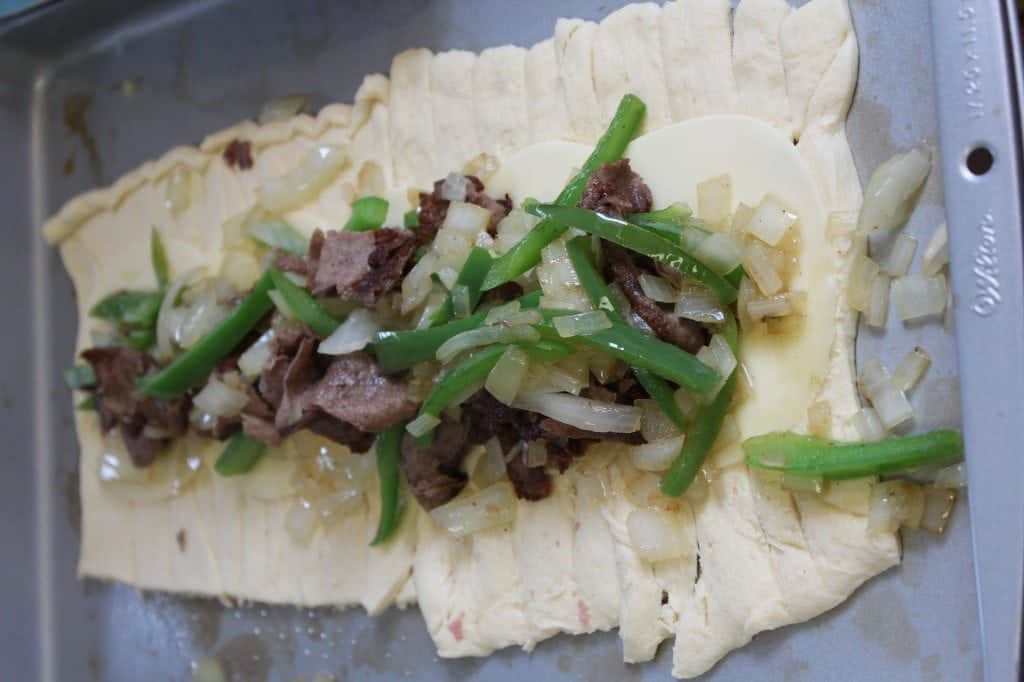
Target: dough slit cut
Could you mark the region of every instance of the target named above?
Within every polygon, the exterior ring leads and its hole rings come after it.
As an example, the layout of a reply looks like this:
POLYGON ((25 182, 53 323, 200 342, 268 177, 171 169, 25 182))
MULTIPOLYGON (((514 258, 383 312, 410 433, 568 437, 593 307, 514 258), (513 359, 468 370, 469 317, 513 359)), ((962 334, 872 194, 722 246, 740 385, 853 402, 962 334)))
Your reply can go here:
POLYGON ((781 29, 783 21, 793 10, 784 0, 742 0, 735 11, 733 19, 734 37, 732 59, 737 91, 737 111, 765 121, 789 134, 793 133, 786 87, 786 75, 781 46, 781 29))
POLYGON ((431 108, 435 137, 438 142, 436 153, 437 177, 444 177, 447 173, 461 171, 466 162, 481 152, 474 113, 475 100, 473 76, 477 59, 475 54, 464 51, 449 51, 435 55, 431 63, 431 108))
POLYGON ((663 64, 671 64, 673 68, 665 68, 669 102, 673 120, 678 121, 704 115, 730 113, 736 110, 736 89, 732 68, 732 37, 731 8, 728 0, 691 0, 666 3, 662 10, 661 33, 663 64))
POLYGON ((595 142, 602 133, 606 123, 601 116, 601 110, 596 94, 593 67, 593 45, 597 27, 595 23, 577 19, 559 19, 556 24, 554 41, 560 81, 571 125, 574 140, 589 143, 595 142))
POLYGON ((579 463, 570 471, 571 481, 575 488, 576 514, 575 532, 573 538, 574 578, 579 590, 577 608, 582 631, 604 631, 614 627, 619 623, 620 588, 616 566, 614 541, 602 511, 609 486, 607 467, 579 463))
POLYGON ((477 137, 480 145, 480 151, 500 157, 527 144, 529 139, 529 123, 526 102, 525 50, 519 47, 504 46, 485 50, 477 58, 472 76, 477 137))
POLYGON ((531 144, 548 140, 569 138, 571 130, 566 102, 562 92, 554 39, 550 38, 530 47, 525 58, 525 80, 531 144))

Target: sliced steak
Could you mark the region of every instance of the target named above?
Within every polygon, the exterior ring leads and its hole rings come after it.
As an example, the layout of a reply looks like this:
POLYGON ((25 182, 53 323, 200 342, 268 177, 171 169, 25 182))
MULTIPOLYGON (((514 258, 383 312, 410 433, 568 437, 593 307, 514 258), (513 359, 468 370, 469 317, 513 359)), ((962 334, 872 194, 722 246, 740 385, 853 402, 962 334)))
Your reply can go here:
POLYGON ((410 399, 408 383, 394 376, 385 375, 373 357, 363 351, 337 357, 331 362, 324 377, 314 392, 311 404, 336 418, 351 424, 363 431, 379 432, 415 415, 418 406, 410 399))
POLYGON ((413 493, 421 505, 428 510, 447 502, 456 496, 466 484, 467 478, 462 469, 466 438, 466 431, 462 424, 446 419, 435 430, 433 442, 429 447, 420 448, 409 434, 405 434, 402 444, 401 465, 413 493))
POLYGON ((297 254, 280 250, 274 251, 274 264, 278 269, 301 275, 307 275, 309 270, 309 266, 307 258, 297 254))
POLYGON ((314 354, 317 341, 309 336, 302 340, 296 353, 291 359, 283 375, 281 399, 277 407, 274 422, 275 426, 283 435, 305 427, 313 419, 312 403, 320 373, 314 361, 314 354))
MULTIPOLYGON (((431 241, 442 226, 446 217, 450 201, 442 197, 442 189, 445 179, 435 181, 432 193, 420 193, 419 198, 418 224, 413 230, 421 244, 431 241)), ((511 198, 506 194, 502 199, 495 199, 486 193, 484 183, 477 177, 469 174, 466 194, 463 200, 489 210, 492 214, 489 226, 489 232, 493 230, 502 219, 512 210, 513 204, 511 198)))
POLYGON ((360 453, 368 451, 373 444, 375 438, 375 434, 362 431, 350 424, 325 414, 319 414, 307 425, 309 430, 337 443, 348 446, 353 452, 360 453))
POLYGON ((551 493, 553 484, 550 476, 544 467, 527 467, 523 456, 519 454, 506 463, 507 473, 517 496, 521 499, 536 501, 548 497, 551 493))
POLYGON ((403 273, 416 248, 416 238, 410 231, 388 228, 362 232, 330 231, 324 236, 318 230, 310 244, 308 277, 313 294, 335 296, 367 306, 373 306, 380 297, 398 285, 403 273))
POLYGON ((590 176, 580 202, 580 206, 612 217, 623 218, 633 213, 650 211, 653 201, 650 189, 630 167, 628 159, 623 159, 619 161, 605 164, 590 176))
POLYGON ((145 353, 126 347, 107 347, 85 350, 81 356, 93 367, 97 380, 97 403, 101 424, 105 432, 117 426, 135 465, 141 467, 151 464, 168 440, 184 433, 188 426, 189 399, 185 397, 163 400, 144 395, 136 387, 139 379, 158 368, 156 361, 145 353), (161 433, 159 438, 146 435, 149 426, 148 433, 161 433))
POLYGON ((657 337, 691 353, 695 353, 707 343, 707 333, 699 323, 679 317, 662 309, 659 304, 645 295, 638 279, 641 271, 630 252, 615 244, 604 242, 603 248, 606 259, 606 267, 609 277, 620 285, 636 314, 651 327, 657 337))

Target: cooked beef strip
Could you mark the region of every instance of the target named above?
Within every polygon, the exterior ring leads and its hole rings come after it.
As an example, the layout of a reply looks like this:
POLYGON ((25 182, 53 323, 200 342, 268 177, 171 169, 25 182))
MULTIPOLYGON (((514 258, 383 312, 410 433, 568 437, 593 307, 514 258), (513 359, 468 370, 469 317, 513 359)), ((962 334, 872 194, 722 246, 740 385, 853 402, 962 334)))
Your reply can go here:
POLYGON ((628 159, 622 159, 615 162, 605 164, 590 176, 580 202, 580 206, 612 217, 623 218, 632 213, 651 211, 653 198, 650 189, 636 173, 631 170, 628 159))
POLYGON ((307 337, 302 340, 296 353, 289 363, 283 377, 281 399, 275 414, 275 426, 283 435, 304 427, 314 415, 311 409, 314 392, 320 373, 314 361, 314 355, 317 342, 313 337, 307 337))
POLYGON ((699 323, 676 316, 662 309, 659 304, 645 295, 639 281, 640 270, 631 252, 617 245, 605 241, 603 246, 606 259, 606 269, 610 278, 619 284, 633 309, 639 317, 651 327, 657 337, 694 354, 707 343, 707 333, 699 323))
POLYGON ((456 496, 466 484, 467 478, 462 469, 466 440, 466 429, 461 423, 446 419, 435 430, 432 444, 425 448, 417 446, 413 437, 406 433, 403 439, 401 453, 401 465, 413 493, 421 505, 428 510, 447 502, 456 496))
MULTIPOLYGON (((432 193, 420 193, 419 200, 418 225, 412 229, 420 243, 426 243, 433 239, 445 220, 450 201, 442 198, 442 187, 445 179, 435 181, 432 193)), ((502 199, 496 199, 486 194, 484 184, 478 177, 470 175, 466 176, 469 181, 464 201, 471 203, 491 211, 492 215, 488 230, 492 232, 497 225, 512 209, 513 203, 507 193, 502 199)))
POLYGON ((136 387, 138 379, 158 368, 156 361, 145 353, 126 347, 102 347, 85 350, 81 356, 92 366, 97 378, 97 403, 102 428, 106 431, 118 426, 127 448, 135 465, 141 467, 150 465, 168 439, 184 434, 188 426, 189 399, 185 397, 163 400, 143 395, 136 387), (152 438, 143 434, 146 425, 167 434, 167 438, 152 438))
POLYGON ((518 454, 506 463, 507 473, 517 496, 521 499, 536 501, 548 497, 551 493, 553 484, 550 476, 544 467, 527 467, 522 454, 518 454))
POLYGON ((384 228, 365 232, 330 231, 324 235, 318 230, 311 241, 308 262, 308 278, 313 295, 336 296, 368 306, 374 305, 380 297, 399 284, 403 273, 416 248, 416 240, 413 234, 406 230, 384 228))
POLYGON ((403 420, 411 418, 416 415, 417 405, 410 398, 407 382, 394 376, 384 374, 372 356, 363 351, 335 357, 314 392, 311 404, 327 413, 364 431, 380 432, 403 420))
POLYGON ((254 163, 251 151, 251 144, 248 140, 233 139, 223 151, 223 157, 228 166, 238 168, 242 170, 247 170, 252 168, 254 163))

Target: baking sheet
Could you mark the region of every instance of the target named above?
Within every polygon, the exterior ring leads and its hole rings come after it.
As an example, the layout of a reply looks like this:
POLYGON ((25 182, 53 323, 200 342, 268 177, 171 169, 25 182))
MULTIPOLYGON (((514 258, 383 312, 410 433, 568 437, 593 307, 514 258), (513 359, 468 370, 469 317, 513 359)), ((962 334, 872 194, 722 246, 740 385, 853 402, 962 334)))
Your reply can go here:
MULTIPOLYGON (((84 680, 184 680, 194 657, 220 656, 238 680, 291 680, 323 670, 343 679, 513 680, 525 675, 553 680, 667 679, 668 645, 654 663, 626 667, 614 632, 580 638, 562 636, 541 644, 531 656, 511 649, 484 660, 439 661, 416 610, 370 619, 361 613, 250 606, 228 609, 211 600, 184 599, 74 578, 77 550, 77 457, 70 406, 58 372, 71 358, 76 321, 71 286, 56 256, 35 233, 41 220, 78 192, 105 183, 176 144, 194 143, 207 133, 256 114, 264 100, 291 92, 312 93, 317 105, 350 100, 364 73, 387 70, 392 54, 410 46, 477 50, 504 43, 530 44, 548 36, 558 15, 598 19, 622 3, 587 0, 517 3, 516 8, 496 0, 353 2, 156 2, 139 4, 126 14, 113 1, 65 2, 32 12, 0 40, 0 148, 8 152, 0 185, 8 222, 1 274, 11 298, 0 383, 0 420, 9 448, 0 479, 0 543, 4 550, 0 664, 3 679, 84 680)), ((967 506, 961 504, 945 537, 906 536, 904 566, 868 583, 850 602, 810 623, 760 635, 709 673, 707 680, 971 680, 982 676, 967 506)), ((927 2, 852 2, 861 50, 861 79, 848 127, 861 179, 896 149, 921 142, 937 145, 927 2)), ((931 351, 936 364, 912 397, 923 429, 959 423, 957 368, 952 338, 939 323, 906 328, 894 319, 886 335, 861 331, 858 357, 880 356, 892 364, 917 343, 931 351)), ((943 214, 940 176, 933 172, 908 230, 924 242, 943 214)))

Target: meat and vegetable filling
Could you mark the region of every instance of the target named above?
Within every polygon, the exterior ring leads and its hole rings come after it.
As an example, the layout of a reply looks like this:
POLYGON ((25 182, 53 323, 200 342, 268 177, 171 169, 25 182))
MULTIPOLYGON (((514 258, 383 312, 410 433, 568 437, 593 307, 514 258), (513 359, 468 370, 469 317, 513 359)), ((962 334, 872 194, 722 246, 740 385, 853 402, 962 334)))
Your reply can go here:
MULTIPOLYGON (((250 226, 249 237, 263 249, 264 273, 249 292, 190 273, 172 273, 156 231, 151 246, 159 291, 117 291, 92 308, 108 333, 68 375, 70 385, 89 392, 81 407, 97 410, 103 430, 121 439, 135 467, 147 467, 188 430, 228 442, 214 469, 221 475, 244 475, 270 447, 305 429, 362 454, 375 447, 383 504, 375 542, 385 541, 398 523, 404 477, 415 500, 428 511, 450 503, 471 486, 478 490, 507 478, 519 499, 539 501, 552 493, 552 480, 595 442, 613 440, 636 446, 662 475, 661 493, 678 497, 691 485, 733 405, 740 399, 739 337, 757 325, 784 336, 788 321, 799 322, 801 292, 791 291, 788 246, 798 242, 797 216, 767 204, 735 214, 728 232, 697 220, 685 205, 655 208, 650 189, 622 155, 644 117, 643 103, 628 95, 590 157, 552 204, 542 204, 528 197, 490 196, 481 178, 454 172, 423 193, 401 226, 385 225, 388 203, 378 196, 360 198, 344 230, 317 231, 308 240, 284 222, 269 220, 250 226)), ((768 433, 745 443, 749 465, 812 479, 864 476, 953 463, 962 455, 958 433, 939 432, 840 447, 816 436, 768 433)), ((241 142, 225 161, 247 169, 255 162, 241 142)))

